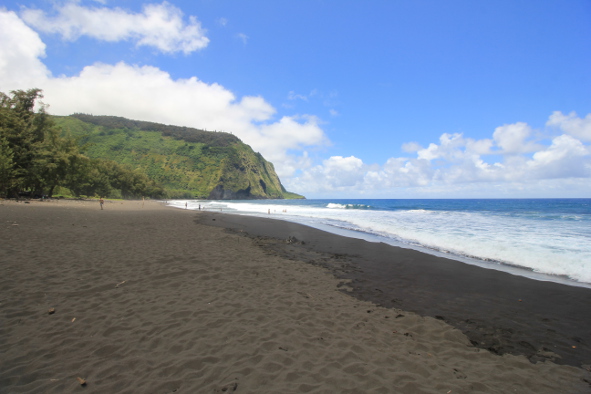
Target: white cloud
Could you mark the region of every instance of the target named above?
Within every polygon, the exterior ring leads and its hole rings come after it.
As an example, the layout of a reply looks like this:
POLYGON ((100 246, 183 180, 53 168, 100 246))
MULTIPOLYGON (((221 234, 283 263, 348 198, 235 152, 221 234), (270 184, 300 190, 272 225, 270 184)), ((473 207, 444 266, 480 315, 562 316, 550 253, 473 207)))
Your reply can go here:
POLYGON ((585 177, 591 177, 591 161, 589 157, 591 153, 590 149, 582 144, 582 142, 568 135, 562 135, 553 139, 551 145, 546 149, 535 153, 532 159, 527 162, 528 171, 533 177, 545 179, 556 178, 585 177))
POLYGON ((22 20, 13 12, 0 9, 0 58, 0 85, 3 89, 10 90, 19 86, 23 86, 32 87, 25 84, 30 80, 44 80, 49 76, 50 72, 41 61, 40 58, 45 57, 45 45, 41 40, 37 34, 24 24, 22 20))
POLYGON ((504 125, 496 128, 493 134, 493 138, 496 144, 502 151, 502 153, 511 154, 516 154, 530 152, 534 151, 540 147, 530 141, 526 141, 532 133, 531 127, 527 124, 522 122, 504 125))
POLYGON ((589 114, 584 118, 579 118, 574 111, 567 115, 565 115, 559 111, 554 111, 547 122, 547 126, 556 127, 573 136, 583 141, 591 141, 591 114, 589 114))
MULTIPOLYGON (((417 154, 418 158, 430 161, 437 159, 441 159, 453 161, 467 158, 471 158, 477 155, 488 154, 492 145, 492 141, 488 139, 479 140, 475 140, 468 138, 464 138, 462 134, 456 133, 453 134, 443 133, 440 138, 439 145, 432 143, 426 148, 417 150, 417 154)), ((418 144, 411 143, 403 145, 403 149, 408 152, 419 148, 418 144)))
POLYGON ((142 13, 130 13, 120 8, 92 7, 84 7, 74 2, 69 2, 61 6, 57 6, 57 16, 49 16, 44 11, 37 9, 25 9, 22 13, 23 19, 30 25, 42 32, 60 34, 64 39, 72 41, 82 36, 87 36, 100 40, 112 42, 127 40, 134 41, 137 46, 152 46, 165 53, 182 52, 186 54, 205 48, 210 41, 205 35, 205 31, 195 17, 189 17, 189 23, 184 22, 181 10, 167 2, 159 4, 148 4, 143 7, 142 13))
POLYGON ((421 145, 416 142, 407 142, 409 143, 405 143, 402 145, 402 149, 404 152, 411 153, 418 152, 418 151, 423 149, 421 145))
POLYGON ((591 148, 572 136, 565 134, 554 138, 547 147, 527 140, 532 131, 529 125, 522 123, 505 125, 495 129, 492 139, 473 140, 460 134, 442 134, 438 143, 432 143, 426 148, 422 148, 416 143, 406 143, 403 147, 406 152, 417 154, 415 158, 390 158, 382 165, 369 166, 357 158, 333 157, 322 164, 309 169, 297 178, 287 180, 285 185, 304 194, 311 194, 317 197, 328 196, 345 192, 349 196, 415 197, 484 197, 521 196, 525 197, 554 196, 587 196, 591 191, 591 148), (501 156, 499 161, 489 162, 483 158, 492 155, 501 156), (531 156, 524 153, 536 146, 537 151, 531 156), (496 142, 501 151, 493 150, 496 142))
POLYGON ((272 119, 276 111, 264 98, 256 96, 237 97, 229 90, 218 84, 208 84, 195 77, 184 79, 173 79, 167 72, 155 67, 130 65, 123 62, 113 65, 98 63, 84 67, 80 74, 70 77, 53 77, 38 58, 44 55, 45 46, 36 34, 20 20, 16 14, 0 10, 0 39, 3 44, 0 48, 0 85, 3 91, 36 87, 43 89, 46 103, 50 105, 49 112, 58 115, 67 115, 78 112, 100 115, 113 115, 168 124, 231 132, 275 163, 277 172, 282 176, 292 175, 299 164, 304 165, 309 162, 308 158, 297 157, 306 147, 327 144, 327 139, 316 117, 306 115, 294 116, 285 116, 278 120, 272 119))
POLYGON ((301 190, 305 189, 309 192, 321 192, 330 190, 332 192, 353 189, 357 189, 362 186, 363 178, 369 167, 363 163, 360 159, 353 156, 348 157, 334 156, 326 160, 321 164, 310 168, 299 177, 289 179, 291 190, 301 190))

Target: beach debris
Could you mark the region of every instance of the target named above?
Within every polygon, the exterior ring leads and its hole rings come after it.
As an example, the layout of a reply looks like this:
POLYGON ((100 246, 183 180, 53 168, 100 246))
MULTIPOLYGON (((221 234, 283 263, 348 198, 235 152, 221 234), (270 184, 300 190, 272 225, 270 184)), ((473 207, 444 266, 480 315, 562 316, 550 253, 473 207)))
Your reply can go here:
POLYGON ((127 281, 125 280, 119 283, 115 286, 117 288, 122 285, 126 283, 127 281))
POLYGON ((87 382, 86 379, 80 378, 82 377, 78 377, 76 378, 78 382, 81 386, 86 386, 87 382))
POLYGON ((72 324, 76 319, 75 317, 71 320, 72 324))
POLYGON ((50 315, 55 313, 55 308, 51 308, 48 310, 48 314, 50 314, 50 315))
POLYGON ((280 347, 278 348, 279 350, 288 351, 288 348, 284 347, 280 347))

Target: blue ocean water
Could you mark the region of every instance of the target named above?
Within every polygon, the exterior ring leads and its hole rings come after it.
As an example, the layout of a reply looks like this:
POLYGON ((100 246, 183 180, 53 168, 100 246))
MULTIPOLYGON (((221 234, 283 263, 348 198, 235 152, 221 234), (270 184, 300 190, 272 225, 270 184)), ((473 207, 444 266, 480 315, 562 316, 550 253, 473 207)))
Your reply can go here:
POLYGON ((424 199, 331 199, 327 200, 283 200, 229 201, 179 200, 171 201, 170 205, 184 208, 186 202, 191 209, 221 210, 228 213, 268 217, 295 222, 343 235, 410 248, 490 268, 502 270, 543 280, 549 280, 587 286, 591 284, 591 199, 424 199))

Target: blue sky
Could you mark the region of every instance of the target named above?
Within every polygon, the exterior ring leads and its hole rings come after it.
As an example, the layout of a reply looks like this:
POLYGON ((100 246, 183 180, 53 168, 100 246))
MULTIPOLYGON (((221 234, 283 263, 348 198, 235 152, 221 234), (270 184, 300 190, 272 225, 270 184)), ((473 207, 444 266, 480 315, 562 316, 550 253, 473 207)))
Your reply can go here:
POLYGON ((50 113, 65 115, 77 112, 109 115, 232 132, 273 162, 286 188, 312 198, 591 197, 591 1, 541 1, 255 1, 244 2, 211 0, 154 2, 132 1, 4 1, 0 6, 0 91, 42 87, 50 113))

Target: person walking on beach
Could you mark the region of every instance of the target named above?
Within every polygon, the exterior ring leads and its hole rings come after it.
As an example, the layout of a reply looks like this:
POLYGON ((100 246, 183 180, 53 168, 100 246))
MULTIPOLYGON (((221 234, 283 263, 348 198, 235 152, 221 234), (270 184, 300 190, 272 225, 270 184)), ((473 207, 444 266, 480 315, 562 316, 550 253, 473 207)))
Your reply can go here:
POLYGON ((103 210, 104 201, 102 197, 99 199, 99 201, 101 210, 103 210))

